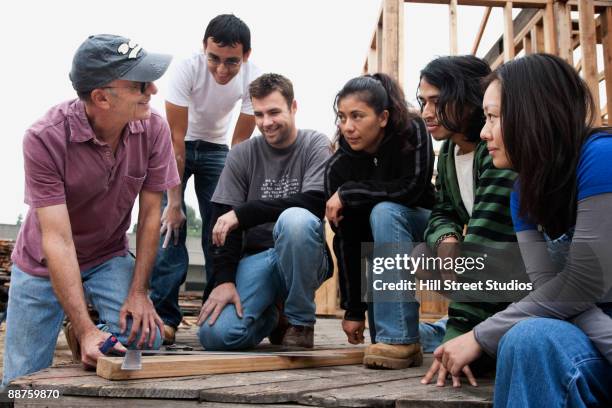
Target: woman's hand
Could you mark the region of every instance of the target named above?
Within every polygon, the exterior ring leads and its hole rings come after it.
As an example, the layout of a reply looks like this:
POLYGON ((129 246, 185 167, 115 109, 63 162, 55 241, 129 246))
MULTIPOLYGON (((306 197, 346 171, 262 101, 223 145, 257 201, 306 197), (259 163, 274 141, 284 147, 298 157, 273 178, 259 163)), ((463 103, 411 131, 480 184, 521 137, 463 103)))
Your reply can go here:
POLYGON ((326 216, 329 222, 333 224, 336 227, 338 227, 339 223, 343 218, 342 214, 343 206, 338 193, 337 190, 329 199, 326 204, 326 216))
POLYGON ((434 352, 435 359, 431 367, 421 381, 422 384, 429 384, 437 372, 438 376, 436 386, 445 386, 447 374, 451 374, 453 387, 461 387, 460 377, 461 373, 465 374, 469 382, 473 387, 478 385, 469 365, 481 356, 482 350, 474 336, 473 331, 470 331, 439 346, 434 352))

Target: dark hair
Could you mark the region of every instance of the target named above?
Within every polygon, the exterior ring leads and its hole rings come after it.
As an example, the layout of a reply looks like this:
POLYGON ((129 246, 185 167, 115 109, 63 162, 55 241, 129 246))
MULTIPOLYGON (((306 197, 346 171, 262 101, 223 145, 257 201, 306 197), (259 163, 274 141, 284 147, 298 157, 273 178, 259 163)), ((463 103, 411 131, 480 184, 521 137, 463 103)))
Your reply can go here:
POLYGON ((440 90, 437 106, 437 113, 438 122, 445 128, 453 132, 464 134, 468 141, 476 143, 480 141, 480 133, 485 121, 482 105, 484 91, 481 81, 491 73, 489 65, 483 60, 474 56, 466 55, 464 56, 446 56, 437 58, 428 63, 420 73, 420 80, 423 79, 440 90))
POLYGON ((576 170, 582 145, 593 130, 595 106, 590 90, 571 65, 560 58, 550 54, 534 54, 505 63, 494 71, 486 80, 487 85, 498 79, 501 87, 501 117, 502 134, 506 152, 513 167, 519 174, 520 206, 522 215, 541 225, 551 238, 559 236, 575 224, 577 195, 576 170))
POLYGON ((93 91, 89 90, 91 91, 76 91, 79 100, 80 100, 86 103, 90 103, 91 101, 91 92, 93 91))
POLYGON ((247 25, 239 18, 232 14, 221 14, 212 19, 206 28, 203 41, 206 45, 208 37, 212 37, 213 41, 222 47, 229 46, 234 46, 239 43, 243 45, 243 53, 248 53, 251 49, 251 44, 250 31, 247 25))
POLYGON ((250 98, 260 99, 265 97, 276 91, 280 92, 285 99, 289 107, 290 108, 294 98, 294 94, 292 82, 282 75, 273 73, 268 73, 262 75, 253 81, 252 81, 249 87, 250 98))
MULTIPOLYGON (((388 122, 385 128, 385 135, 391 135, 403 139, 404 143, 404 149, 411 149, 415 147, 414 139, 416 136, 411 125, 411 121, 419 116, 409 111, 403 92, 399 85, 390 77, 383 73, 376 73, 360 76, 349 80, 337 94, 334 101, 334 111, 336 115, 338 114, 337 107, 341 99, 350 95, 356 96, 374 110, 376 114, 380 114, 387 110, 389 111, 389 117, 388 122)), ((343 136, 338 126, 336 135, 338 141, 343 136)))

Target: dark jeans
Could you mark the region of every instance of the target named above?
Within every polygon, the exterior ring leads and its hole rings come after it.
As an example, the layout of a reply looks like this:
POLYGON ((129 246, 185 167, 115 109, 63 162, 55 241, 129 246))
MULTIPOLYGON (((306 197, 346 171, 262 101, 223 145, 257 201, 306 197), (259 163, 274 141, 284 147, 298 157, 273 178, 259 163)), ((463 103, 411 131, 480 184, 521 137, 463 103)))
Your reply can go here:
MULTIPOLYGON (((207 283, 210 279, 212 272, 209 260, 208 230, 210 229, 211 199, 224 166, 226 157, 229 149, 226 145, 216 144, 203 141, 186 141, 185 168, 182 187, 183 195, 189 178, 193 175, 195 190, 197 196, 200 216, 202 220, 202 230, 201 243, 205 259, 205 279, 207 283)), ((180 231, 178 244, 174 246, 173 239, 166 249, 162 248, 164 237, 160 237, 160 241, 155 266, 151 276, 151 298, 159 315, 165 324, 177 328, 183 318, 178 303, 178 295, 180 286, 185 282, 189 263, 188 253, 186 247, 187 226, 185 222, 180 231)), ((165 193, 162 208, 168 203, 165 193)), ((186 214, 185 205, 183 199, 183 210, 186 214)))

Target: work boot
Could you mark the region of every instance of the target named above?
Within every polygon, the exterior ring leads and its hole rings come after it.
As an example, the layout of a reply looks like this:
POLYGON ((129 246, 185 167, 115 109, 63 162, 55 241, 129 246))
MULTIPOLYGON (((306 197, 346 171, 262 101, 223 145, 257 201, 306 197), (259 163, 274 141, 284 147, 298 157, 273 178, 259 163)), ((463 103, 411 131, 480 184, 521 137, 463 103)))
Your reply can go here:
POLYGON ((293 347, 313 348, 314 342, 314 328, 310 326, 295 325, 289 324, 285 334, 282 340, 282 346, 293 347))
POLYGON ((69 348, 71 352, 72 356, 73 363, 81 363, 80 345, 77 338, 73 327, 70 321, 64 326, 63 331, 69 348))
POLYGON ((164 324, 163 341, 163 345, 171 345, 175 343, 175 336, 177 329, 171 326, 164 324))
POLYGON ((363 363, 366 367, 371 368, 404 369, 404 368, 421 366, 423 361, 423 354, 419 343, 411 344, 391 344, 377 343, 368 346, 364 353, 363 363))
POLYGON ((289 328, 289 324, 286 316, 281 311, 279 314, 279 320, 276 327, 270 334, 268 338, 271 344, 276 345, 283 345, 283 339, 288 328, 289 328))

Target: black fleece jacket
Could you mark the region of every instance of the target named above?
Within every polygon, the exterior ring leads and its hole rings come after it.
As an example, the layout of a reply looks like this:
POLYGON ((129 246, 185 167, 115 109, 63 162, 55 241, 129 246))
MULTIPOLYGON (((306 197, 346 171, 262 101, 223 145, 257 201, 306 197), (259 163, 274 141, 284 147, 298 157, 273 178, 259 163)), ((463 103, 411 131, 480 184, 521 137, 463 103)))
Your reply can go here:
POLYGON ((334 249, 338 262, 341 298, 341 307, 346 311, 345 318, 349 320, 364 320, 367 306, 361 299, 361 243, 373 241, 369 221, 370 212, 377 203, 388 201, 412 207, 432 208, 434 201, 434 188, 431 182, 433 172, 434 158, 432 143, 423 121, 418 117, 412 121, 413 136, 409 145, 395 135, 386 135, 376 153, 354 152, 342 137, 339 142, 339 148, 326 165, 325 182, 325 192, 328 199, 337 191, 343 206, 343 219, 337 228, 333 228, 336 234, 334 238, 334 249))

